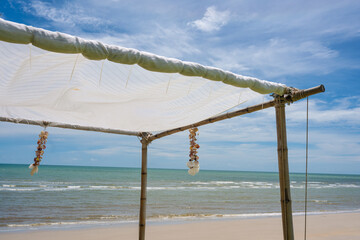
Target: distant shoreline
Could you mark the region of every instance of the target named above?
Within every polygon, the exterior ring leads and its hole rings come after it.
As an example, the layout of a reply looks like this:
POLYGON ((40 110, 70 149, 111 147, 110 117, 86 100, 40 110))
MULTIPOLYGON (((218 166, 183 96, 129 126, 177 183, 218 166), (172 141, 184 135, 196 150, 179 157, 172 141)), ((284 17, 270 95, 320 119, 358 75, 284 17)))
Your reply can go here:
MULTIPOLYGON (((46 164, 42 164, 39 166, 48 167, 76 167, 103 168, 109 168, 130 169, 142 169, 139 167, 130 167, 110 166, 97 166, 77 165, 58 165, 46 164)), ((201 171, 211 171, 229 172, 260 173, 273 173, 275 174, 279 172, 269 171, 252 171, 232 170, 211 169, 201 169, 201 171)), ((308 174, 327 175, 343 175, 356 176, 360 176, 360 173, 325 173, 311 172, 308 174)), ((184 167, 184 168, 171 169, 169 168, 154 168, 148 167, 149 170, 170 170, 187 171, 188 169, 184 167)), ((29 164, 17 163, 0 163, 0 165, 10 165, 23 166, 27 167, 30 165, 30 161, 29 164)), ((290 172, 290 174, 306 174, 303 172, 290 172)))

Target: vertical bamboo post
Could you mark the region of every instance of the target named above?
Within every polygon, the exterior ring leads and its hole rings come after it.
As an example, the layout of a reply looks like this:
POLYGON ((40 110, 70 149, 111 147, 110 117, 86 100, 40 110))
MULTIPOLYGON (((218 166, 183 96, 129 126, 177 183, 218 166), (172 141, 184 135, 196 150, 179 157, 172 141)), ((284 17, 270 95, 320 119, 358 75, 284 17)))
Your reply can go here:
POLYGON ((285 101, 283 97, 277 96, 275 105, 276 115, 277 138, 278 154, 279 177, 280 187, 282 218, 283 232, 284 240, 293 240, 294 238, 293 228, 291 199, 290 188, 289 170, 288 163, 288 150, 287 145, 286 126, 285 105, 285 101))
POLYGON ((142 148, 142 156, 141 177, 141 191, 140 204, 139 225, 139 240, 144 240, 145 238, 145 234, 146 214, 146 205, 147 185, 147 151, 149 142, 145 136, 143 135, 142 140, 141 138, 142 148))

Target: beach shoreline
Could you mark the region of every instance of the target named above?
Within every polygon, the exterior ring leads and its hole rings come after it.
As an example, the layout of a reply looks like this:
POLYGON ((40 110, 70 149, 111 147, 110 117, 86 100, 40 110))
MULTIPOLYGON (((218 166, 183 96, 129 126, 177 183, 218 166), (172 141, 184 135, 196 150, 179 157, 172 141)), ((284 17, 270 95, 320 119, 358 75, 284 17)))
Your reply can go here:
MULTIPOLYGON (((192 221, 172 222, 159 222, 148 224, 146 228, 146 239, 169 240, 174 239, 205 239, 209 240, 216 239, 282 239, 282 226, 280 217, 264 217, 260 218, 232 219, 192 221)), ((98 226, 74 229, 65 228, 61 228, 42 230, 32 230, 16 232, 4 232, 0 233, 0 239, 9 240, 32 239, 42 240, 49 239, 74 239, 85 240, 106 239, 110 240, 114 239, 138 239, 138 228, 137 223, 124 224, 107 226, 98 226)), ((339 213, 333 214, 307 215, 307 235, 308 239, 328 239, 332 240, 343 239, 351 240, 360 239, 360 213, 339 213)), ((304 215, 300 216, 294 216, 294 229, 295 239, 304 238, 304 215)))
MULTIPOLYGON (((109 228, 117 228, 133 226, 138 224, 138 219, 133 220, 119 221, 103 221, 65 222, 24 224, 15 225, 9 224, 9 227, 0 227, 0 233, 16 233, 37 231, 78 230, 109 228)), ((156 226, 189 224, 205 222, 238 221, 237 220, 263 219, 280 218, 281 216, 281 212, 276 213, 264 213, 242 214, 224 215, 220 214, 216 214, 209 216, 202 216, 204 217, 195 216, 181 217, 173 216, 155 219, 147 217, 146 226, 156 226)), ((353 209, 355 210, 337 211, 315 212, 308 212, 306 216, 321 215, 346 214, 351 213, 360 213, 360 209, 353 209)), ((304 212, 293 212, 293 217, 304 218, 304 212)))

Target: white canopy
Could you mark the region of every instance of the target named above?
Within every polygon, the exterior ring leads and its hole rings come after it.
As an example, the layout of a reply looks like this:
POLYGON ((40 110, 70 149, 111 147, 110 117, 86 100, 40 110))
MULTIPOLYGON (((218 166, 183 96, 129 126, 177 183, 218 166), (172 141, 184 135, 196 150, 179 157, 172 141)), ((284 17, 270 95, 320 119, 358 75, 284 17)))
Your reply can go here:
POLYGON ((137 50, 104 44, 97 41, 87 40, 61 33, 49 31, 7 21, 0 19, 0 117, 52 122, 110 129, 140 132, 150 132, 166 130, 194 123, 218 114, 261 94, 276 93, 282 96, 288 89, 285 85, 243 76, 219 69, 159 56, 137 50))

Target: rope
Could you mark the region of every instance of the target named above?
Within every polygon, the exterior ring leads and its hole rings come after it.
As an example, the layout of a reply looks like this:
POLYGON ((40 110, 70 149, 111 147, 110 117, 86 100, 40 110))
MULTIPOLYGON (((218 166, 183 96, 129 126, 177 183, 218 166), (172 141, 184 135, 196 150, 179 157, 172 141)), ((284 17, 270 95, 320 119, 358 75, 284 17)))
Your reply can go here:
POLYGON ((31 48, 32 44, 29 44, 29 61, 30 71, 32 67, 32 55, 31 48))
POLYGON ((79 54, 78 54, 75 61, 72 71, 70 76, 69 83, 71 81, 73 76, 76 65, 78 60, 79 54))
POLYGON ((101 86, 102 76, 103 68, 105 60, 102 61, 102 62, 100 74, 99 84, 99 88, 101 86))
POLYGON ((305 211, 304 211, 305 216, 304 233, 304 240, 306 240, 307 234, 307 199, 308 181, 308 129, 309 127, 308 122, 309 116, 308 118, 309 108, 309 100, 307 96, 307 103, 306 120, 306 166, 305 183, 305 211))
POLYGON ((133 64, 130 68, 127 78, 126 84, 125 87, 126 89, 128 85, 128 82, 132 73, 132 70, 134 65, 133 64))

